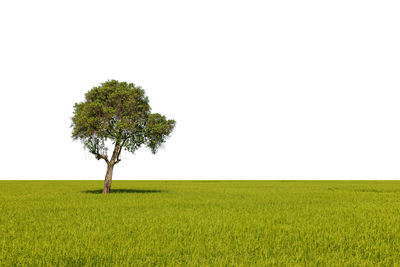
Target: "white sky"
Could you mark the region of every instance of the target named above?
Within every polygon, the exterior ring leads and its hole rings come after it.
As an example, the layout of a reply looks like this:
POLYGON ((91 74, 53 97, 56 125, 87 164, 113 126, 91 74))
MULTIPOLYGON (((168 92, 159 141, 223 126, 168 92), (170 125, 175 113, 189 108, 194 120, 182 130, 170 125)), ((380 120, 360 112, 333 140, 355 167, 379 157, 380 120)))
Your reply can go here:
POLYGON ((0 105, 1 119, 0 146, 0 179, 104 179, 106 164, 84 151, 82 144, 71 140, 70 120, 73 104, 82 100, 85 92, 107 79, 132 82, 143 87, 149 97, 153 110, 177 121, 177 127, 161 152, 154 156, 144 147, 134 155, 124 154, 122 162, 115 167, 114 179, 400 179, 400 1, 354 1, 348 0, 316 1, 231 1, 53 1, 0 1, 0 105))

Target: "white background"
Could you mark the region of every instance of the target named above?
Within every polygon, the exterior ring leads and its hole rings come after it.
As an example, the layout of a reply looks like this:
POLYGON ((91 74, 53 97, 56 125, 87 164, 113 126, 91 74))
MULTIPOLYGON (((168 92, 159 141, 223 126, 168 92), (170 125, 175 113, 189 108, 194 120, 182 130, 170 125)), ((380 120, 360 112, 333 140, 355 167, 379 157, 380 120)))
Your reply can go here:
POLYGON ((177 121, 177 127, 163 149, 155 156, 144 148, 133 155, 123 154, 123 160, 115 169, 114 179, 400 179, 400 1, 341 0, 329 1, 249 1, 53 1, 0 1, 0 88, 1 92, 0 179, 104 179, 106 164, 84 151, 81 143, 72 141, 70 125, 73 103, 82 101, 85 92, 107 79, 132 82, 143 87, 149 97, 153 110, 177 121))

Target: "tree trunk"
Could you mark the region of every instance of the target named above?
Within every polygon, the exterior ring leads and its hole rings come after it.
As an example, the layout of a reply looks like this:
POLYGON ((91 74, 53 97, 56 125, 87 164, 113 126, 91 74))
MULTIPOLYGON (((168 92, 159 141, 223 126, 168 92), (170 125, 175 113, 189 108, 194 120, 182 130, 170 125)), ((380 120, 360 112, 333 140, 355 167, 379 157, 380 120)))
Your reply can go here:
POLYGON ((114 164, 110 162, 107 167, 107 170, 104 182, 104 185, 103 192, 101 193, 105 194, 110 193, 112 178, 114 164))

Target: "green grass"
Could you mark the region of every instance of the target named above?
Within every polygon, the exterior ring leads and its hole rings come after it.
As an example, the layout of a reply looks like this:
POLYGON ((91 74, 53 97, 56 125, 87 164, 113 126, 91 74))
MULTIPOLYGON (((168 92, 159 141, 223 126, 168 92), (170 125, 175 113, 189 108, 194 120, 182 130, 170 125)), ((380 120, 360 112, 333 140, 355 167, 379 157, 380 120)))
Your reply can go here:
POLYGON ((0 181, 0 265, 9 266, 79 266, 83 265, 96 266, 160 265, 179 266, 225 266, 298 265, 385 266, 400 265, 400 182, 396 181, 147 181, 114 181, 112 187, 113 193, 106 195, 99 194, 102 185, 102 181, 0 181))

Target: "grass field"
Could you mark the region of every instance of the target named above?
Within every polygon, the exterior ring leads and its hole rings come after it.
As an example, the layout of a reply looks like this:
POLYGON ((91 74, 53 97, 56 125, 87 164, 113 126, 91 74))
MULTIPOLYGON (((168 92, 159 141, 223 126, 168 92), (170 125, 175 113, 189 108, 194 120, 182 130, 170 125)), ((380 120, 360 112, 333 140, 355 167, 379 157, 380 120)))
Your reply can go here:
POLYGON ((112 187, 113 193, 101 196, 102 181, 0 181, 0 264, 4 266, 52 266, 79 266, 83 265, 96 266, 158 265, 181 266, 228 265, 249 266, 272 265, 353 265, 400 265, 400 182, 392 181, 114 181, 112 187))

